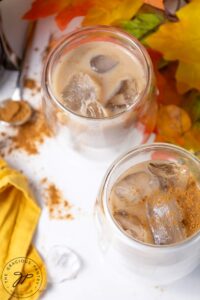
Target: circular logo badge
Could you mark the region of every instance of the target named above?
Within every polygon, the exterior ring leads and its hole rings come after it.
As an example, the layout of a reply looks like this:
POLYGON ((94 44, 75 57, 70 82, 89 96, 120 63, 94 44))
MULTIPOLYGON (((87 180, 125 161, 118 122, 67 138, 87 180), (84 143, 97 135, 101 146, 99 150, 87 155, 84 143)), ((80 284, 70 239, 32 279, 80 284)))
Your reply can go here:
POLYGON ((18 298, 26 298, 30 297, 36 293, 40 288, 42 283, 42 273, 39 267, 36 262, 29 258, 20 257, 12 260, 8 262, 4 268, 2 275, 2 282, 5 289, 9 294, 18 298))

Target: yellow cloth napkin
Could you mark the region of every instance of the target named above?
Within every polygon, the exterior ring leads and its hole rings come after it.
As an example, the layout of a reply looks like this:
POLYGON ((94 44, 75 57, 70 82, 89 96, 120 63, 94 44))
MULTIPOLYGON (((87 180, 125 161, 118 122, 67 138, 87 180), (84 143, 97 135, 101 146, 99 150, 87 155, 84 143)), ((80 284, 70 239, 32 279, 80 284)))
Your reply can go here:
POLYGON ((34 200, 30 192, 26 178, 20 173, 10 168, 5 161, 0 158, 0 279, 0 300, 17 299, 24 298, 32 300, 37 300, 46 286, 46 272, 44 264, 36 250, 31 244, 32 240, 40 215, 40 209, 34 200))

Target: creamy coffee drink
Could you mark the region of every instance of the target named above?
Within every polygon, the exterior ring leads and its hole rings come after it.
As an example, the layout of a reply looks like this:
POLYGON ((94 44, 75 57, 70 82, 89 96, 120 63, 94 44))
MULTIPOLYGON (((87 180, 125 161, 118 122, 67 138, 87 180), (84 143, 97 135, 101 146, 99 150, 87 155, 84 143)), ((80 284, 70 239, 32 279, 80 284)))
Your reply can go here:
POLYGON ((82 44, 68 50, 59 60, 55 68, 53 83, 54 92, 56 97, 63 106, 76 114, 92 118, 104 118, 119 114, 127 109, 137 102, 138 98, 144 90, 147 82, 142 64, 139 59, 122 46, 106 41, 92 41, 82 44))
POLYGON ((62 39, 51 52, 45 65, 42 81, 43 109, 51 128, 62 137, 62 142, 73 149, 91 158, 110 159, 132 147, 146 142, 155 127, 157 110, 155 78, 150 58, 144 47, 133 37, 117 28, 106 26, 96 26, 88 28, 82 28, 74 31, 62 39))
POLYGON ((194 177, 186 165, 180 163, 170 162, 163 160, 154 160, 138 164, 126 171, 117 181, 112 188, 109 200, 109 207, 114 220, 124 233, 130 237, 145 243, 160 245, 166 245, 180 242, 191 236, 200 230, 200 189, 194 177))

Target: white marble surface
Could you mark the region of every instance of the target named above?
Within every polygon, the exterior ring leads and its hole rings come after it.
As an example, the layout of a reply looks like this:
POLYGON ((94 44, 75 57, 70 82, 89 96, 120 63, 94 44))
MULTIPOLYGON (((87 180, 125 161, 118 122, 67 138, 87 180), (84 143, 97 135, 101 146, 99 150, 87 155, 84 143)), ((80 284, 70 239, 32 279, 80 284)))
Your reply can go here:
MULTIPOLYGON (((80 300, 84 299, 91 300, 119 300, 123 299, 130 300, 180 300, 200 300, 200 267, 187 277, 167 287, 159 287, 152 285, 146 285, 134 277, 130 278, 126 278, 116 273, 107 266, 104 262, 99 251, 93 217, 93 209, 99 186, 106 170, 110 162, 91 161, 83 157, 69 149, 60 147, 59 137, 46 139, 45 143, 41 145, 39 155, 29 156, 20 151, 14 152, 5 159, 14 167, 21 170, 27 175, 36 194, 39 202, 42 208, 42 213, 35 238, 34 242, 44 259, 52 245, 65 245, 71 248, 77 252, 81 258, 83 264, 80 272, 77 278, 55 285, 49 286, 47 290, 41 298, 45 300, 64 300, 68 299, 73 300, 80 300), (71 221, 50 220, 44 202, 40 180, 44 177, 48 177, 49 182, 54 182, 63 193, 63 195, 73 204, 73 212, 75 219, 71 221)), ((52 19, 52 18, 39 22, 32 48, 39 47, 40 51, 30 51, 28 61, 29 67, 27 76, 40 81, 42 64, 41 63, 41 54, 48 40, 50 32, 55 32, 56 28, 52 19)), ((31 102, 34 107, 39 107, 41 104, 41 98, 39 94, 33 97, 30 95, 30 91, 26 90, 24 94, 25 99, 31 102)), ((68 30, 72 29, 72 24, 68 30)))

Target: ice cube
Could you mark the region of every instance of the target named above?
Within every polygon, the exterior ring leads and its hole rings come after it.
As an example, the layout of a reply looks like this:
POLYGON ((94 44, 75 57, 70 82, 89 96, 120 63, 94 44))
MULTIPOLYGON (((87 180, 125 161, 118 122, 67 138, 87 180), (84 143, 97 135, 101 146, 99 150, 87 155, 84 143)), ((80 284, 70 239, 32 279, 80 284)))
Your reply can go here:
POLYGON ((81 73, 76 73, 72 75, 62 93, 62 104, 73 111, 80 113, 84 108, 87 101, 92 102, 98 101, 100 97, 100 88, 98 84, 88 75, 80 72, 81 73))
POLYGON ((115 59, 107 55, 98 55, 94 57, 93 57, 90 62, 90 67, 91 65, 92 70, 98 73, 105 73, 109 71, 115 67, 119 62, 115 59))
POLYGON ((172 162, 155 161, 151 162, 150 162, 148 166, 149 170, 155 175, 160 177, 169 178, 176 175, 179 170, 178 165, 173 162, 172 162))
POLYGON ((133 173, 127 176, 120 181, 118 183, 115 187, 114 190, 116 195, 121 199, 125 199, 129 201, 139 202, 137 201, 139 201, 146 196, 149 196, 155 191, 159 188, 159 181, 155 178, 144 171, 140 171, 140 172, 133 173))
POLYGON ((164 190, 168 189, 169 186, 172 186, 182 188, 186 188, 188 182, 189 176, 189 170, 187 166, 185 165, 179 165, 173 162, 161 161, 154 161, 149 163, 148 167, 149 171, 153 174, 159 179, 161 187, 164 190))
POLYGON ((137 82, 134 78, 132 78, 123 81, 121 87, 119 91, 119 94, 123 94, 124 97, 126 101, 126 103, 130 105, 133 104, 133 103, 135 99, 138 95, 138 91, 137 82))
POLYGON ((112 107, 117 107, 121 108, 122 106, 122 108, 126 107, 127 104, 125 99, 123 95, 124 94, 119 93, 121 94, 117 94, 113 97, 111 103, 110 101, 110 105, 114 106, 112 107))
POLYGON ((169 198, 169 195, 163 194, 157 194, 153 198, 149 198, 146 204, 147 216, 149 223, 154 239, 155 244, 160 245, 165 245, 180 242, 186 238, 186 232, 183 223, 183 216, 182 211, 177 202, 173 197, 169 198))
POLYGON ((58 283, 75 278, 78 274, 80 270, 81 266, 81 262, 80 259, 76 253, 67 247, 65 246, 55 246, 50 249, 50 250, 47 256, 47 267, 50 281, 53 283, 58 283))
POLYGON ((122 210, 123 211, 119 211, 114 214, 115 219, 126 233, 132 237, 143 242, 152 242, 152 237, 151 233, 145 225, 141 223, 141 222, 137 216, 130 215, 126 212, 122 210))
POLYGON ((108 102, 106 107, 115 113, 119 113, 127 108, 132 105, 137 98, 138 94, 137 83, 135 79, 125 79, 120 82, 120 86, 116 93, 108 102))
POLYGON ((89 117, 96 118, 102 118, 107 116, 106 112, 102 105, 96 101, 94 103, 94 101, 89 103, 87 102, 85 105, 82 109, 82 113, 87 116, 89 117))
POLYGON ((111 113, 112 114, 117 114, 121 112, 126 110, 127 106, 125 99, 123 95, 124 94, 116 94, 108 103, 106 106, 106 107, 111 113))

